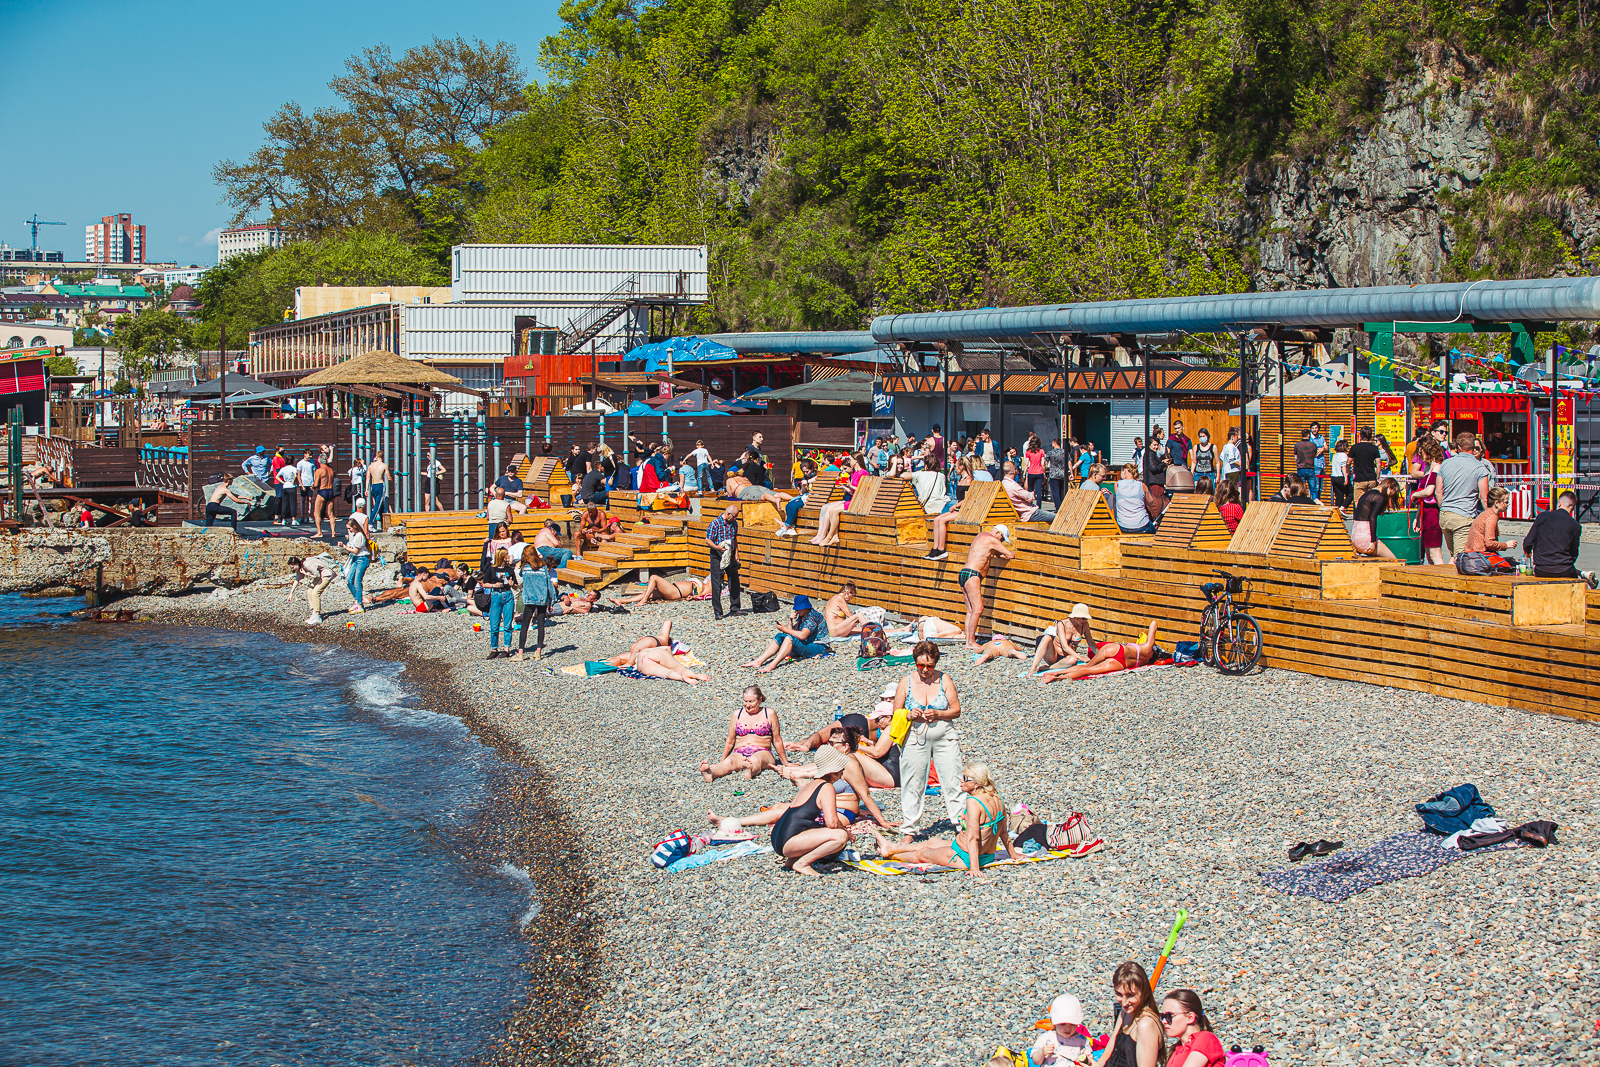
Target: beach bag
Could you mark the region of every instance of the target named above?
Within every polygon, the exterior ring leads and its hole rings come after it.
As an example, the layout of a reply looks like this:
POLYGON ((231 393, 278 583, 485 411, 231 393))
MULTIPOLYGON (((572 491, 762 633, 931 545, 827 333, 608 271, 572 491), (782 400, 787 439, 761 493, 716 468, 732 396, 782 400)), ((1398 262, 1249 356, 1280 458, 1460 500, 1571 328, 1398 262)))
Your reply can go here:
POLYGON ((752 611, 756 613, 773 613, 779 611, 781 606, 777 595, 772 592, 751 592, 751 599, 752 611))
POLYGON ((1455 561, 1458 573, 1464 576, 1489 576, 1501 574, 1511 574, 1516 572, 1516 566, 1498 554, 1477 552, 1463 552, 1458 554, 1455 561))
POLYGON ((863 625, 859 643, 858 658, 878 658, 886 655, 889 648, 889 643, 883 626, 879 623, 868 622, 863 625))
POLYGON ((1018 803, 1008 811, 1006 822, 1008 834, 1014 839, 1027 828, 1040 822, 1038 818, 1026 804, 1018 803))
POLYGON ((688 856, 697 851, 703 842, 699 838, 691 837, 684 828, 673 831, 665 838, 656 844, 651 857, 651 861, 655 867, 664 869, 677 860, 688 856))
POLYGON ((1096 836, 1088 825, 1085 814, 1073 812, 1064 821, 1050 826, 1046 835, 1047 846, 1052 850, 1064 850, 1087 841, 1094 840, 1096 836))

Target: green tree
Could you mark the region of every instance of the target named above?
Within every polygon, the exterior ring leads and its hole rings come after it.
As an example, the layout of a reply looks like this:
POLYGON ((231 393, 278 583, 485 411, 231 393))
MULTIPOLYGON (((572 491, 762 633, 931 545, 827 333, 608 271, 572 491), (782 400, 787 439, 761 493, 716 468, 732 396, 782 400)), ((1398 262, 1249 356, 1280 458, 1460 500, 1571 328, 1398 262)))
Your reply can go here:
POLYGON ((33 321, 44 320, 50 317, 48 309, 43 303, 37 302, 29 305, 24 309, 24 314, 26 320, 33 321))
POLYGON ((79 375, 79 366, 75 358, 65 355, 48 357, 44 363, 46 371, 53 377, 70 377, 79 375))
POLYGON ((154 372, 174 366, 181 355, 194 348, 192 323, 172 312, 164 310, 145 310, 120 324, 115 340, 120 354, 123 376, 140 382, 147 381, 154 372))
POLYGON ((408 49, 397 61, 386 44, 373 47, 346 61, 347 73, 329 83, 342 105, 306 113, 297 103, 286 104, 263 126, 267 142, 242 164, 223 160, 213 172, 238 220, 259 211, 300 234, 315 237, 354 227, 411 234, 428 243, 438 257, 464 225, 466 206, 460 187, 471 167, 473 153, 489 130, 524 108, 523 76, 513 47, 503 42, 491 45, 458 37, 408 49))
POLYGON ((204 274, 196 292, 202 305, 194 337, 198 346, 215 348, 220 340, 220 327, 226 324, 230 347, 243 344, 250 331, 284 320, 285 313, 293 308, 295 288, 314 285, 364 286, 442 285, 449 281, 441 265, 392 233, 352 231, 318 240, 296 241, 278 249, 265 249, 231 258, 204 274))

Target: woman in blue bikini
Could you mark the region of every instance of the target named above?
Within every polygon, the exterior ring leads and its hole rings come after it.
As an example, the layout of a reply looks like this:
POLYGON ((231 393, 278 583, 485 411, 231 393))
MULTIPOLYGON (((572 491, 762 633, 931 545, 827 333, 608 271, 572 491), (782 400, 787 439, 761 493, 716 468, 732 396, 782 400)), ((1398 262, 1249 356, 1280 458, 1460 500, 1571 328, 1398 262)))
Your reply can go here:
POLYGON ((986 764, 974 763, 964 767, 960 787, 966 798, 966 807, 957 836, 953 841, 932 839, 915 845, 907 839, 891 844, 873 829, 880 856, 887 860, 965 868, 974 876, 980 875, 982 867, 999 859, 996 844, 1004 844, 1007 855, 1014 859, 1022 859, 1012 843, 1005 825, 1006 811, 986 764))

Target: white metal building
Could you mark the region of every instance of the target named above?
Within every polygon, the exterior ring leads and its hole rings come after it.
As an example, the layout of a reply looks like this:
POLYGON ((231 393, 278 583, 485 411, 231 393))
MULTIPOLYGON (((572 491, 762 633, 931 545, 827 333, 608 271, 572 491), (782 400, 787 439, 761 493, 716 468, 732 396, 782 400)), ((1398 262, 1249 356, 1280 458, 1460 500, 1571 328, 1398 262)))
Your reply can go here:
POLYGON ((222 230, 219 235, 217 260, 219 264, 231 257, 265 248, 280 248, 289 240, 287 231, 273 224, 251 224, 222 230))
POLYGON ((452 282, 457 302, 505 302, 536 298, 553 303, 597 304, 625 295, 654 304, 698 304, 708 300, 708 250, 704 246, 558 245, 463 245, 452 248, 452 282))

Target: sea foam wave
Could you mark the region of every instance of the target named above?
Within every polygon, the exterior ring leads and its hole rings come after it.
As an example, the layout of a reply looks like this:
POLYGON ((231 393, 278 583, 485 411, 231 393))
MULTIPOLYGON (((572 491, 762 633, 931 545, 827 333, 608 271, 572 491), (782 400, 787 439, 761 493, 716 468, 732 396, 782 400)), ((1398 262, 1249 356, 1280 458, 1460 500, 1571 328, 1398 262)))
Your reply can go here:
POLYGON ((529 906, 519 920, 519 928, 525 928, 540 915, 542 909, 537 897, 537 891, 530 873, 525 869, 511 863, 507 862, 499 865, 496 869, 497 874, 525 888, 528 895, 529 906))

